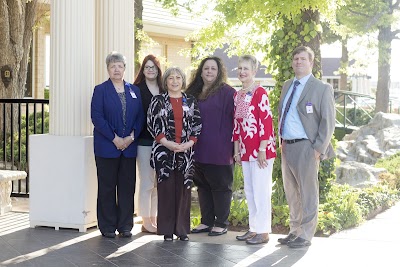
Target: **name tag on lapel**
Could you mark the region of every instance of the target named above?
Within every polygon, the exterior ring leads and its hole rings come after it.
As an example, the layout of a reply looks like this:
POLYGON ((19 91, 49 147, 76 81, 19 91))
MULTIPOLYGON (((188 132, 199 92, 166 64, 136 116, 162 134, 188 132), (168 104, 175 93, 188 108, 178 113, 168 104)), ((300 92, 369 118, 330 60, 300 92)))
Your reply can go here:
POLYGON ((308 102, 306 105, 306 110, 307 114, 313 113, 313 108, 312 103, 308 102))
POLYGON ((135 95, 134 91, 131 90, 130 93, 131 97, 135 99, 137 98, 136 93, 135 95))

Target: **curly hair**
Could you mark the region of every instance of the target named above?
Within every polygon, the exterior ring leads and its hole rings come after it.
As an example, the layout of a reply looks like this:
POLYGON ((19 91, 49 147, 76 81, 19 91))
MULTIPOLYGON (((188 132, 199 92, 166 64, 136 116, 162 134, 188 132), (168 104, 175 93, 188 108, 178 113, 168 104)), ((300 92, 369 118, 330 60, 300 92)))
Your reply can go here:
POLYGON ((227 77, 227 71, 222 61, 219 57, 211 56, 212 57, 207 57, 202 60, 198 68, 192 77, 192 80, 188 86, 186 93, 193 95, 197 99, 206 99, 210 96, 214 94, 226 83, 227 77), (218 73, 216 79, 212 84, 206 91, 207 92, 202 92, 202 87, 203 89, 204 82, 201 76, 203 69, 204 65, 207 60, 214 60, 217 64, 218 69, 218 73))
POLYGON ((135 80, 133 84, 137 85, 141 83, 146 80, 144 73, 144 69, 145 65, 149 60, 153 62, 153 63, 156 67, 158 72, 157 77, 157 84, 159 88, 159 93, 162 93, 163 91, 162 80, 162 71, 160 67, 160 63, 159 61, 154 55, 150 54, 144 58, 139 71, 135 80))

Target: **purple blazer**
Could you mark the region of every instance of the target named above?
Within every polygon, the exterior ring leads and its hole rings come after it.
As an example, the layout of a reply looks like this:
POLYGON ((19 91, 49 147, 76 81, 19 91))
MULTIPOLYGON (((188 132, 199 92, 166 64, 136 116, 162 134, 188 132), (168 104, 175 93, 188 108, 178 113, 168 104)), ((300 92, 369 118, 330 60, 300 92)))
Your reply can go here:
POLYGON ((218 91, 218 92, 204 100, 199 100, 198 105, 200 110, 202 125, 202 130, 194 149, 195 153, 194 158, 195 162, 206 164, 225 165, 229 165, 233 163, 233 148, 232 135, 233 131, 234 103, 233 97, 236 90, 226 84, 218 91))

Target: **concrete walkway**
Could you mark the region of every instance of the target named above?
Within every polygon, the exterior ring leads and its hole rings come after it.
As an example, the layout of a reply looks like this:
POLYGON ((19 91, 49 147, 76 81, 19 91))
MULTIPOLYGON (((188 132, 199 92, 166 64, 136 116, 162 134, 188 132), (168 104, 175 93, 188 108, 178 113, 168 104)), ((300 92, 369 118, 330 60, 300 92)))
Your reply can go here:
POLYGON ((140 233, 140 225, 136 223, 132 232, 134 236, 130 239, 119 238, 107 239, 102 237, 97 229, 92 229, 86 233, 80 233, 76 230, 64 229, 56 232, 53 228, 41 227, 33 229, 29 228, 29 213, 19 212, 12 212, 0 217, 0 266, 38 266, 42 267, 51 266, 119 266, 202 266, 207 267, 218 266, 277 266, 281 267, 292 266, 339 266, 343 267, 352 266, 400 266, 398 254, 400 247, 397 243, 400 237, 400 232, 394 229, 400 225, 400 202, 398 204, 357 228, 341 232, 328 238, 315 237, 312 241, 312 246, 307 248, 293 249, 278 244, 277 239, 283 236, 271 234, 269 244, 250 246, 235 240, 236 232, 229 232, 225 235, 217 237, 209 237, 205 234, 191 234, 189 242, 176 241, 170 242, 164 242, 162 236, 151 235, 140 233))

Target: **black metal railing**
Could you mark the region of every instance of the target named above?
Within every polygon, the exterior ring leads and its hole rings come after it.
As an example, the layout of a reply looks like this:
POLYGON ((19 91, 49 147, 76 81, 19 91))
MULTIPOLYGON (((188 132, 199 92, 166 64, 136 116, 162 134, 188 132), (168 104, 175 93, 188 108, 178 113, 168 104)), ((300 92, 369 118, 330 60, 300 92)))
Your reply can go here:
MULTIPOLYGON (((342 128, 352 130, 356 129, 361 126, 367 124, 369 120, 373 118, 375 114, 375 98, 369 95, 362 94, 348 91, 342 91, 336 90, 334 91, 336 106, 336 128, 342 128)), ((394 98, 390 98, 389 103, 389 113, 400 113, 400 101, 394 98)))
POLYGON ((41 99, 0 99, 0 120, 2 130, 0 134, 1 147, 0 148, 0 169, 13 170, 22 170, 26 171, 28 175, 25 180, 13 181, 12 188, 12 196, 16 196, 29 197, 29 135, 34 134, 39 134, 48 133, 49 121, 48 114, 49 104, 49 100, 41 99))

